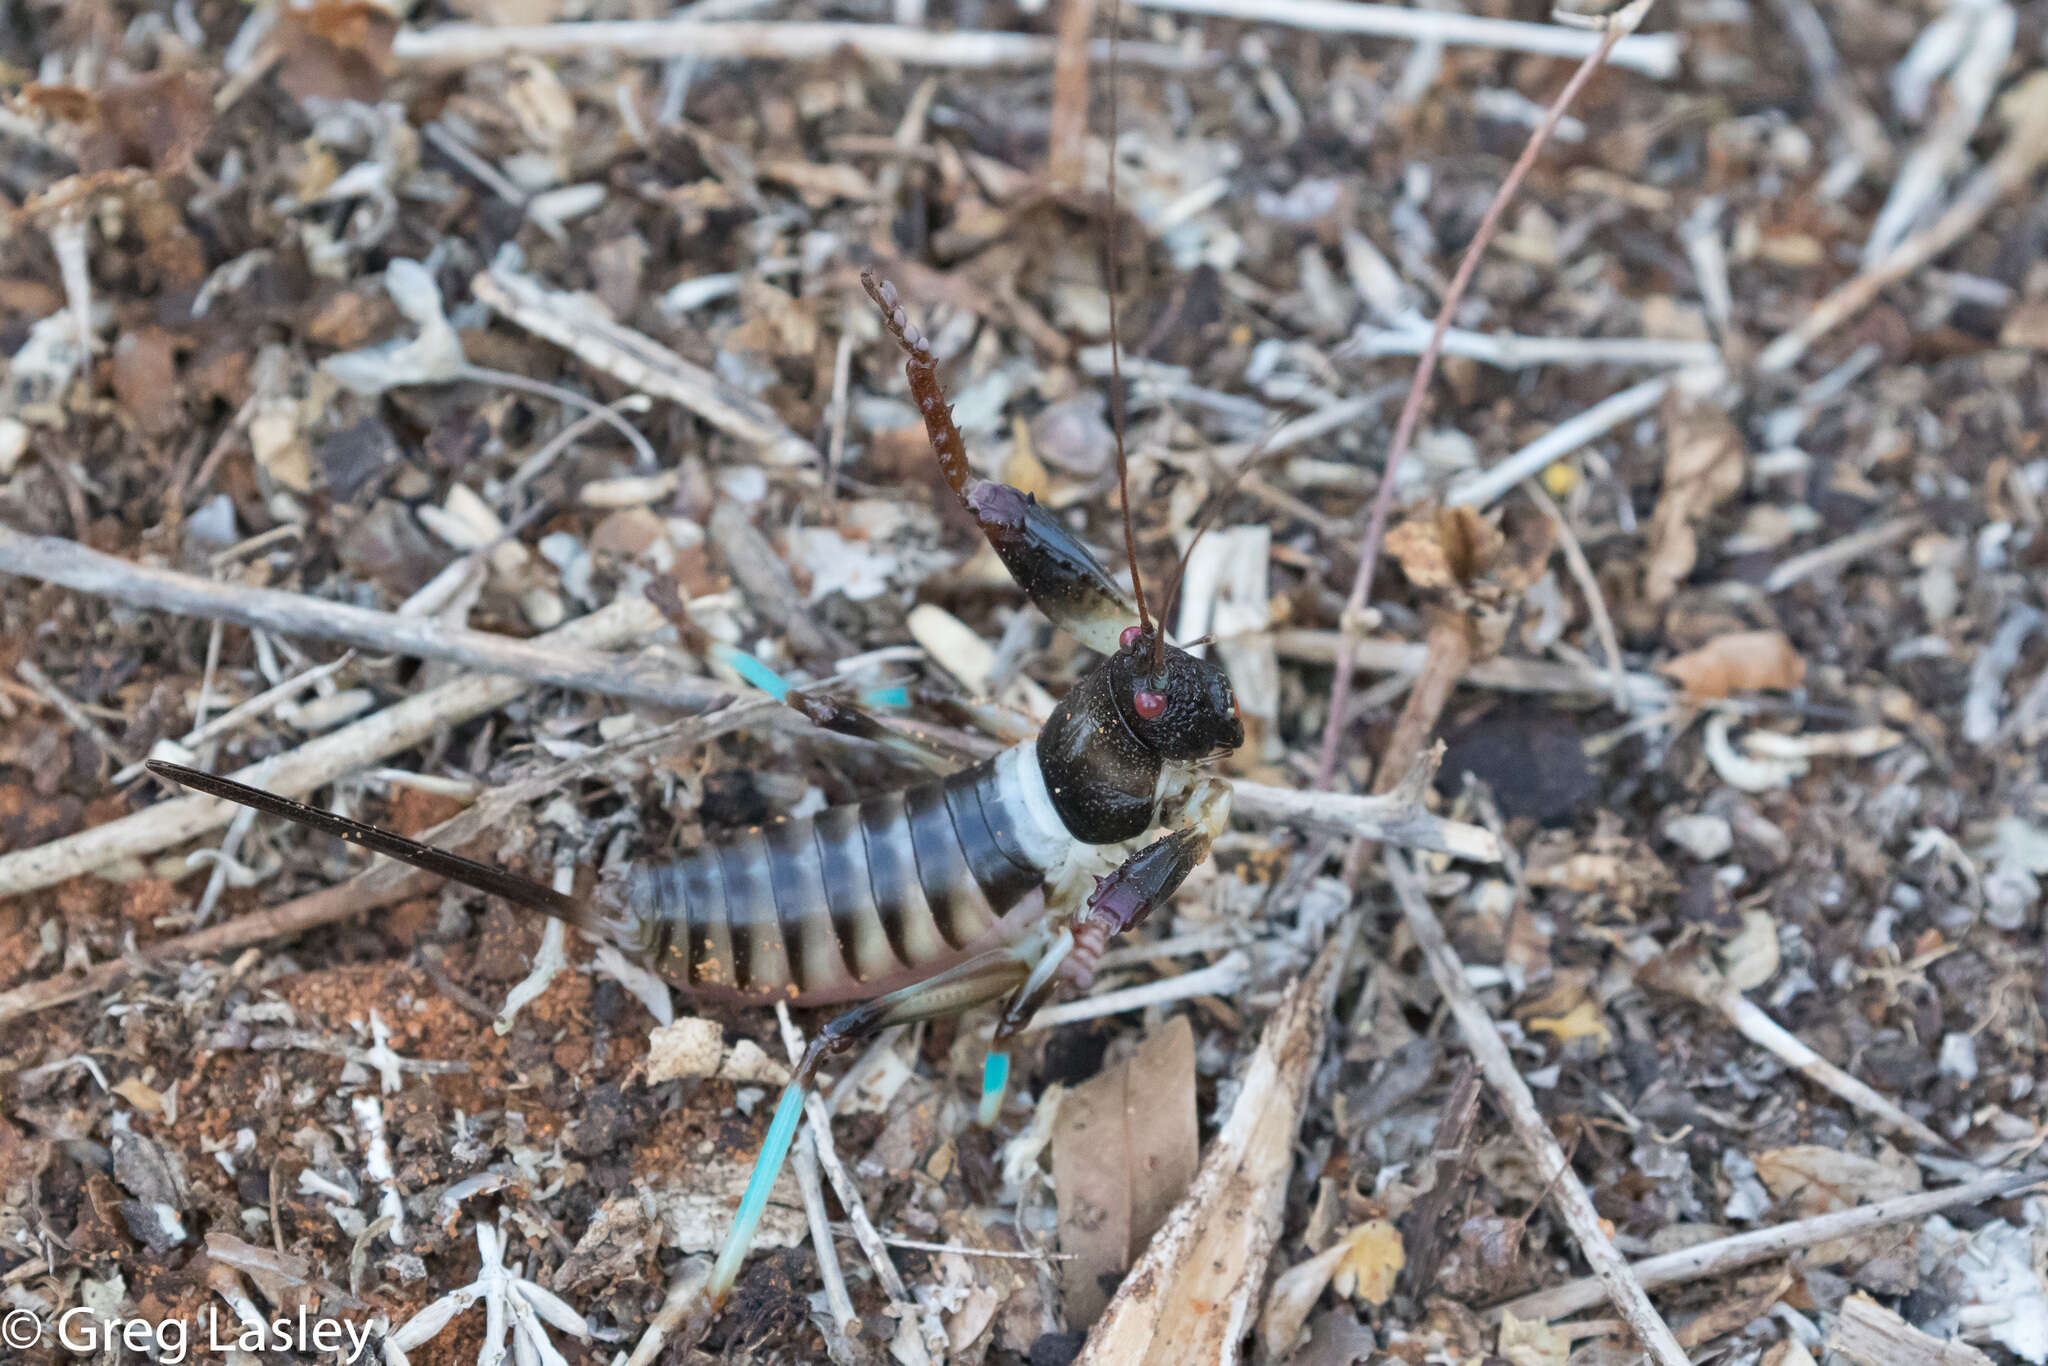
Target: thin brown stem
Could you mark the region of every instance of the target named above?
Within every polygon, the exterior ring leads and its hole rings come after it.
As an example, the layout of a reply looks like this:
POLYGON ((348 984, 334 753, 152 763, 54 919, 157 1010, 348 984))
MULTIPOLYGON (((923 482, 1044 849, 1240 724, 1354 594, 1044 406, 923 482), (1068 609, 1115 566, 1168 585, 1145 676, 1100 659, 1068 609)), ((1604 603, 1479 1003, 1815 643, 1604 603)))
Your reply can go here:
POLYGON ((1496 233, 1505 210, 1567 110, 1622 37, 1638 26, 1654 0, 1637 0, 1610 19, 1595 50, 1585 58, 1548 109, 1491 202, 1445 294, 1392 437, 1379 487, 1370 509, 1353 586, 1340 623, 1342 638, 1314 786, 1327 789, 1335 775, 1353 676, 1353 646, 1363 631, 1377 561, 1398 482, 1399 467, 1412 441, 1447 332, 1483 254, 1496 233))

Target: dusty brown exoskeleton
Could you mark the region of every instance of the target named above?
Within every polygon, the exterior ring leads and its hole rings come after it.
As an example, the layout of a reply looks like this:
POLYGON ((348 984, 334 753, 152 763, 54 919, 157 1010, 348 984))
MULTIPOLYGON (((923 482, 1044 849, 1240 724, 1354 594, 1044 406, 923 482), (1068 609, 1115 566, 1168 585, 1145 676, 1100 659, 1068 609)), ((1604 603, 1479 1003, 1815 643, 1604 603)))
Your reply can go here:
POLYGON ((577 925, 640 956, 677 989, 745 1001, 814 1005, 862 999, 815 1034, 784 1094, 707 1290, 713 1306, 731 1290, 821 1064, 881 1029, 1003 1000, 984 1082, 983 1117, 991 1121, 1008 1072, 1004 1044, 1062 989, 1085 990, 1109 939, 1139 923, 1173 894, 1229 822, 1231 790, 1207 765, 1245 741, 1231 682, 1218 666, 1168 643, 1144 607, 1141 585, 1135 606, 1066 526, 1017 488, 974 478, 937 378, 935 357, 885 281, 862 280, 908 360, 906 370, 942 472, 1025 593, 1062 629, 1105 656, 1069 690, 1037 736, 939 780, 719 839, 670 862, 637 864, 608 874, 588 901, 564 895, 522 876, 199 771, 152 761, 150 771, 200 791, 272 813, 577 925))

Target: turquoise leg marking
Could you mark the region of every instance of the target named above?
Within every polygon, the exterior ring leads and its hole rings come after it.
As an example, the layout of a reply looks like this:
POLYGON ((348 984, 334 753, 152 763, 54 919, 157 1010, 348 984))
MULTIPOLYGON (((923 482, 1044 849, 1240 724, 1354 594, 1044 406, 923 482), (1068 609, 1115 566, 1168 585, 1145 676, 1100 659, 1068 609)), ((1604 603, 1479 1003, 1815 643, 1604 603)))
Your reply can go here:
POLYGON ((863 696, 868 705, 898 709, 903 709, 909 706, 908 688, 898 686, 868 690, 863 696))
POLYGON ((980 1124, 984 1127, 992 1126, 998 1117, 1008 1078, 1010 1060, 1007 1051, 990 1051, 985 1058, 983 1088, 978 1117, 980 1124))
POLYGON ((709 650, 712 658, 729 666, 749 683, 779 701, 785 700, 790 690, 789 682, 756 657, 746 652, 720 642, 714 642, 709 650))
POLYGON ((771 1189, 783 1165, 802 1116, 805 1090, 792 1082, 784 1090, 731 1229, 715 1265, 707 1290, 712 1304, 721 1304, 736 1280, 740 1266, 753 1241, 771 1189))

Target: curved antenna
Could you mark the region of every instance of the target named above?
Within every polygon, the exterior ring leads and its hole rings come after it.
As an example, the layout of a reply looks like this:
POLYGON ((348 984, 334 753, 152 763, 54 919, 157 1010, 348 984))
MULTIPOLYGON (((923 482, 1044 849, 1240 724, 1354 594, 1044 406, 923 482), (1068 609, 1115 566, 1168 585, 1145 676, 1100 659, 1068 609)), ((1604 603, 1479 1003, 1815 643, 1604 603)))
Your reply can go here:
MULTIPOLYGON (((1114 0, 1110 15, 1109 75, 1109 111, 1110 131, 1106 185, 1108 218, 1107 251, 1104 267, 1108 300, 1112 378, 1111 411, 1121 508, 1128 559, 1141 630, 1153 631, 1138 564, 1129 491, 1125 435, 1124 387, 1121 375, 1118 312, 1120 225, 1117 202, 1118 58, 1121 0, 1114 0)), ((1163 623, 1159 632, 1163 640, 1163 623)))

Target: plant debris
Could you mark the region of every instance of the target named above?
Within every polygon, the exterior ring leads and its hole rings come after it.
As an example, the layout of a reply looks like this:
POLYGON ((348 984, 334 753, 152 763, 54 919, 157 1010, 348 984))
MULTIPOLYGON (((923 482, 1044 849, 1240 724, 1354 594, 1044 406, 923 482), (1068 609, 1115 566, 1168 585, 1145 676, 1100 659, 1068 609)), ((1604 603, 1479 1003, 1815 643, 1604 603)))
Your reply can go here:
POLYGON ((1674 1352, 1736 1363, 2048 1363, 2048 1200, 2025 1187, 2048 1127, 2043 943, 2048 741, 2048 69, 2039 10, 2001 0, 1663 0, 1582 84, 1496 219, 1495 192, 1601 34, 1520 5, 703 3, 664 17, 621 0, 443 0, 415 6, 194 2, 20 7, 0 41, 0 888, 0 1319, 335 1325, 335 1349, 273 1342, 241 1359, 444 1365, 833 1361, 834 1366, 1485 1360, 1583 1366, 1674 1352), (906 785, 1032 735, 1093 658, 1030 608, 944 484, 900 361, 859 284, 872 267, 930 342, 975 475, 1009 482, 1124 574, 1118 447, 1148 604, 1231 671, 1249 740, 1225 764, 1239 818, 1168 906, 1108 947, 1095 988, 1014 1041, 1009 1097, 992 1128, 975 1123, 987 1011, 883 1036, 827 1066, 830 1143, 801 1137, 726 1311, 690 1321, 790 1066, 774 1013, 674 994, 652 964, 298 828, 164 788, 147 758, 228 773, 585 894, 621 868, 906 785), (1420 352, 1436 375, 1392 438, 1420 352))

